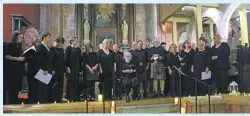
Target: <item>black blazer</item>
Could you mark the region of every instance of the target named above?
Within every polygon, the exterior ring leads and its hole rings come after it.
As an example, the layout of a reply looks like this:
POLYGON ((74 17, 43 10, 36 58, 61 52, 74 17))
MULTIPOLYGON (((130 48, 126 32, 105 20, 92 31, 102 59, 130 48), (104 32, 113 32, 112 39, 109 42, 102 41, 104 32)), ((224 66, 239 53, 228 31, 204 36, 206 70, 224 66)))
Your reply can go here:
POLYGON ((43 44, 41 44, 37 47, 36 51, 37 49, 37 72, 40 68, 41 69, 45 71, 49 71, 47 72, 51 74, 52 73, 53 65, 53 54, 51 50, 47 50, 43 44))

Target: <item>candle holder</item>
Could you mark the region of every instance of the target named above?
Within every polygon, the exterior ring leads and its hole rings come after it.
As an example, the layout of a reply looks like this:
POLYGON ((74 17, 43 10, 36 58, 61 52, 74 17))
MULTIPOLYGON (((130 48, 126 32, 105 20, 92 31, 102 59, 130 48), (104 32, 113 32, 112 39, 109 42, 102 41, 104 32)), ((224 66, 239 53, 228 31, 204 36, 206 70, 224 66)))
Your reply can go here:
POLYGON ((102 94, 99 94, 98 97, 98 102, 103 102, 103 98, 102 94))

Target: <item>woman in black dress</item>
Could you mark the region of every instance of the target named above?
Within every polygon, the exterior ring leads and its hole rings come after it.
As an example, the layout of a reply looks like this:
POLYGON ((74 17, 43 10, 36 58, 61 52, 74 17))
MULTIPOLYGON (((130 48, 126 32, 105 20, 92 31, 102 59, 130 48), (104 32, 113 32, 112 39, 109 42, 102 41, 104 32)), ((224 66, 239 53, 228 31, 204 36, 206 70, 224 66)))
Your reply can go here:
POLYGON ((102 74, 103 82, 103 96, 105 100, 110 100, 112 99, 113 91, 114 80, 113 78, 115 74, 114 74, 116 71, 116 65, 113 52, 108 48, 110 48, 110 44, 109 40, 106 39, 103 41, 104 45, 103 49, 99 51, 99 61, 100 73, 102 74))
POLYGON ((83 59, 82 58, 83 62, 84 67, 85 65, 85 70, 83 71, 85 71, 84 75, 85 73, 87 87, 86 90, 87 91, 86 95, 90 100, 94 100, 95 96, 95 83, 98 79, 98 57, 96 53, 94 52, 93 51, 93 46, 90 44, 88 44, 86 48, 86 52, 84 53, 82 57, 83 59))
POLYGON ((22 77, 23 77, 25 73, 25 69, 23 61, 26 59, 23 57, 19 57, 22 55, 23 51, 21 45, 22 40, 23 42, 23 34, 19 32, 14 32, 14 33, 10 42, 8 44, 7 42, 7 47, 5 55, 6 63, 4 64, 6 68, 6 72, 4 76, 6 76, 7 84, 7 88, 9 99, 9 104, 17 104, 18 100, 18 93, 21 89, 22 85, 22 77))
POLYGON ((217 92, 220 93, 226 93, 227 91, 228 84, 229 84, 227 80, 227 73, 229 69, 229 65, 230 48, 228 44, 224 42, 221 41, 221 39, 220 35, 217 35, 216 38, 215 42, 216 44, 212 47, 211 51, 212 59, 212 74, 213 82, 217 83, 216 84, 217 92))
MULTIPOLYGON (((35 51, 32 51, 28 52, 24 55, 23 55, 25 58, 25 62, 29 63, 28 64, 27 67, 28 69, 27 74, 28 90, 28 103, 37 103, 37 84, 38 80, 34 78, 37 73, 36 69, 37 57, 37 56, 35 51)), ((37 40, 33 42, 33 46, 36 47, 41 43, 39 42, 41 41, 37 40)))
MULTIPOLYGON (((192 76, 191 68, 193 64, 194 52, 196 52, 192 49, 191 48, 191 43, 189 41, 185 41, 184 44, 184 49, 183 51, 185 56, 183 58, 181 62, 181 64, 182 68, 181 68, 184 73, 189 76, 192 76)), ((182 85, 183 83, 182 88, 183 88, 182 91, 184 96, 188 96, 189 95, 193 96, 194 94, 194 80, 190 77, 183 77, 182 80, 182 85)))
POLYGON ((178 71, 173 67, 177 67, 179 70, 181 66, 181 63, 178 57, 177 48, 178 47, 174 44, 173 43, 170 47, 171 51, 169 54, 167 60, 168 58, 168 67, 170 76, 168 84, 169 86, 169 94, 174 96, 178 96, 180 94, 179 91, 179 75, 178 71))
POLYGON ((124 59, 121 63, 122 80, 122 85, 124 89, 124 92, 126 96, 126 101, 129 102, 130 102, 130 98, 129 93, 131 92, 131 88, 133 88, 133 100, 137 100, 136 99, 138 96, 138 90, 139 86, 138 88, 139 81, 137 77, 136 76, 136 67, 134 63, 133 61, 132 63, 132 56, 130 52, 125 52, 124 55, 124 59))
POLYGON ((65 64, 67 71, 68 75, 67 79, 67 97, 71 102, 80 101, 80 95, 79 78, 79 73, 82 72, 81 55, 81 49, 77 46, 78 42, 76 38, 71 39, 72 45, 67 47, 65 51, 65 64))
POLYGON ((65 70, 64 59, 64 49, 62 48, 65 40, 64 39, 63 37, 58 37, 55 42, 54 48, 53 46, 51 49, 51 50, 53 53, 53 70, 55 71, 55 75, 53 77, 53 81, 54 85, 53 90, 53 95, 54 101, 61 102, 63 95, 63 91, 64 75, 65 70))
MULTIPOLYGON (((194 65, 192 67, 192 72, 194 72, 194 77, 200 80, 201 80, 201 74, 203 72, 207 72, 209 71, 210 63, 211 59, 210 61, 209 53, 205 51, 205 43, 203 41, 199 41, 198 45, 198 49, 194 56, 194 65)), ((205 85, 202 84, 197 82, 198 95, 201 96, 206 95, 208 91, 206 90, 208 90, 205 85)), ((210 79, 208 80, 202 80, 204 82, 208 84, 208 83, 210 79)))

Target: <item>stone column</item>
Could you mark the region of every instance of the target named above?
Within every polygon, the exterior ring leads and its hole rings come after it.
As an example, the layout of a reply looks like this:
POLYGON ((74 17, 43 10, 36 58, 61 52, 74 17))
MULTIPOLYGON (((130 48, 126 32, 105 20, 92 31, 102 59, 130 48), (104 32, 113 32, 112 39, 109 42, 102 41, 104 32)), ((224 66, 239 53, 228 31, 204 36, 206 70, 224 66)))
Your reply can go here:
POLYGON ((146 30, 147 34, 145 35, 148 35, 146 36, 152 39, 152 40, 156 38, 158 33, 157 34, 158 19, 157 4, 148 4, 146 5, 146 9, 147 13, 146 11, 147 23, 147 32, 146 30))
POLYGON ((136 4, 135 7, 136 7, 135 9, 136 15, 135 13, 136 18, 135 25, 135 41, 140 40, 144 41, 146 38, 146 27, 147 29, 146 20, 146 5, 142 4, 136 4))
POLYGON ((178 36, 177 31, 178 31, 177 28, 177 21, 173 20, 172 23, 172 31, 173 43, 177 45, 178 43, 178 41, 177 34, 178 36))
POLYGON ((241 34, 241 41, 242 45, 245 45, 245 43, 249 43, 248 38, 248 30, 247 17, 246 8, 242 6, 240 9, 240 20, 241 34))
POLYGON ((211 40, 210 45, 211 46, 215 45, 214 44, 214 24, 212 20, 210 18, 209 23, 209 30, 210 42, 211 40))
POLYGON ((195 12, 196 26, 196 35, 197 39, 196 37, 197 41, 201 36, 202 32, 203 34, 202 21, 202 15, 201 6, 202 5, 198 4, 197 3, 195 12))

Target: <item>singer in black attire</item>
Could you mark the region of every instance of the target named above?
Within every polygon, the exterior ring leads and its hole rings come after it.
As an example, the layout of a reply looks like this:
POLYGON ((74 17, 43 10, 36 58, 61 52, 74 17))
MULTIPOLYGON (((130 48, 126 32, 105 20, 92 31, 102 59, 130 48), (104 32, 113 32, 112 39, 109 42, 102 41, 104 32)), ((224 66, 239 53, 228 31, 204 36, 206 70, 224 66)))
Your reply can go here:
MULTIPOLYGON (((194 57, 194 64, 192 68, 193 68, 194 73, 194 77, 202 81, 207 84, 209 84, 210 79, 206 80, 201 80, 201 74, 202 72, 206 72, 209 71, 211 60, 209 56, 209 53, 205 51, 204 46, 205 46, 204 42, 200 42, 199 41, 197 49, 198 47, 198 49, 195 54, 194 57)), ((208 94, 208 90, 206 86, 202 84, 197 82, 197 86, 198 94, 199 96, 203 96, 207 94, 208 94)))
MULTIPOLYGON (((193 64, 194 55, 195 51, 192 49, 191 48, 191 43, 188 41, 186 41, 185 40, 183 48, 184 46, 183 54, 184 52, 185 56, 181 62, 181 66, 182 66, 181 70, 187 75, 189 76, 193 76, 192 71, 191 73, 191 69, 193 64)), ((187 77, 185 75, 182 79, 182 85, 183 83, 182 89, 183 87, 182 91, 184 96, 188 96, 189 95, 193 96, 194 94, 194 81, 191 77, 187 77)))
POLYGON ((224 42, 221 42, 221 39, 219 35, 217 35, 216 40, 215 39, 216 43, 212 48, 211 50, 212 58, 212 74, 213 82, 216 82, 216 86, 218 94, 219 93, 225 93, 227 92, 227 88, 229 83, 227 81, 227 73, 229 68, 229 64, 230 48, 228 44, 224 42))
POLYGON ((94 100, 95 96, 95 82, 98 81, 99 76, 98 75, 98 65, 99 63, 97 54, 94 52, 93 51, 93 46, 90 44, 88 44, 86 48, 87 48, 85 54, 84 52, 82 58, 83 64, 85 67, 85 73, 84 73, 85 75, 87 87, 86 90, 88 92, 87 95, 89 96, 87 96, 90 100, 94 100))
POLYGON ((66 65, 67 69, 70 69, 70 73, 67 82, 67 96, 68 100, 75 102, 76 101, 80 101, 80 95, 79 78, 79 71, 80 73, 82 68, 81 55, 81 50, 77 45, 78 42, 76 38, 73 38, 71 42, 72 42, 72 45, 67 47, 65 51, 65 67, 66 65))
POLYGON ((169 82, 168 81, 169 87, 169 95, 173 95, 177 96, 180 95, 179 90, 179 80, 180 82, 179 77, 180 79, 178 71, 174 68, 173 68, 174 66, 179 69, 181 66, 181 62, 179 60, 177 50, 177 46, 174 44, 173 44, 169 47, 171 48, 171 52, 169 54, 167 59, 169 60, 167 62, 170 75, 169 82))
MULTIPOLYGON (((36 73, 36 68, 37 58, 36 51, 32 50, 30 51, 29 51, 24 54, 25 59, 25 63, 26 62, 28 63, 27 67, 28 69, 27 73, 28 89, 28 103, 36 103, 38 102, 37 97, 37 86, 38 80, 34 78, 37 72, 36 73)), ((40 43, 37 39, 34 43, 33 41, 33 46, 36 48, 40 43)))
POLYGON ((55 46, 51 48, 51 50, 53 53, 53 69, 55 72, 55 74, 53 76, 53 84, 54 82, 53 89, 53 100, 57 102, 61 102, 63 95, 63 91, 64 75, 65 70, 64 59, 64 49, 62 47, 64 43, 64 38, 62 37, 58 37, 56 40, 55 44, 56 44, 55 46))
POLYGON ((23 40, 23 34, 19 32, 14 32, 14 33, 10 42, 7 43, 5 54, 5 60, 6 62, 4 64, 6 69, 4 69, 4 78, 6 78, 7 86, 8 96, 9 102, 7 103, 12 104, 17 104, 18 102, 18 93, 21 89, 22 85, 22 77, 24 76, 25 70, 24 62, 22 62, 26 59, 23 57, 19 57, 21 56, 23 52, 22 50, 21 43, 23 40))
POLYGON ((114 82, 113 79, 114 76, 116 71, 116 65, 114 57, 114 53, 109 49, 110 43, 109 41, 105 39, 103 43, 104 43, 104 47, 103 49, 99 51, 99 59, 100 73, 102 73, 103 79, 103 86, 104 84, 103 92, 104 96, 103 96, 105 100, 111 100, 112 98, 113 93, 111 92, 114 92, 113 89, 114 82))
MULTIPOLYGON (((37 58, 36 71, 37 73, 40 69, 43 70, 45 75, 48 74, 52 74, 53 68, 53 54, 51 50, 49 49, 47 45, 51 35, 50 33, 44 33, 42 36, 42 44, 38 45, 37 50, 37 58)), ((48 85, 40 81, 39 80, 37 84, 38 86, 38 101, 41 103, 46 103, 53 102, 52 97, 52 88, 51 81, 48 85)))

